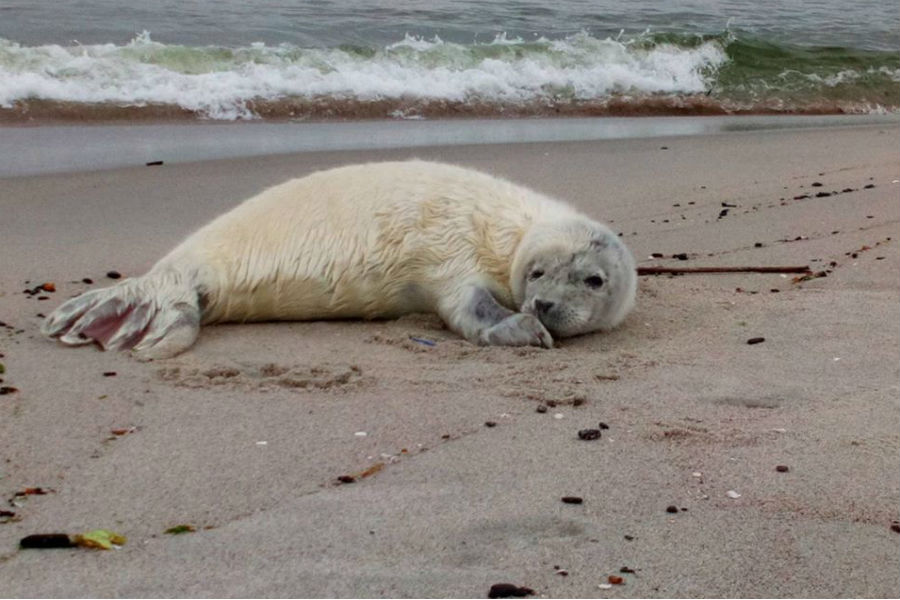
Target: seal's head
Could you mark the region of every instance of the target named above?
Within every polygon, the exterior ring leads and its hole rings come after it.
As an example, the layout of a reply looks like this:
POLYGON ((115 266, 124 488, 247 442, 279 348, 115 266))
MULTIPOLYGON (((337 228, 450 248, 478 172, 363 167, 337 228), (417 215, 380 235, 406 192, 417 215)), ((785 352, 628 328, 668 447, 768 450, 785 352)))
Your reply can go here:
POLYGON ((585 218, 578 218, 537 224, 525 235, 515 257, 512 273, 513 298, 522 312, 535 315, 555 337, 566 337, 615 327, 623 320, 634 304, 637 281, 634 259, 617 235, 603 225, 585 218))

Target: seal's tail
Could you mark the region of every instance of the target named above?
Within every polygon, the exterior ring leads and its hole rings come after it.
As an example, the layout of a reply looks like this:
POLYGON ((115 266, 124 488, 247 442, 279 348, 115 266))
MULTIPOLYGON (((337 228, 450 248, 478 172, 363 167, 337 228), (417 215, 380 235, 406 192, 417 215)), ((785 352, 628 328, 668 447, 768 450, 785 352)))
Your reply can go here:
POLYGON ((113 349, 122 350, 131 349, 137 358, 147 360, 174 356, 191 346, 198 335, 201 317, 197 290, 177 272, 151 272, 144 276, 125 280, 112 287, 90 291, 69 300, 56 309, 43 323, 41 330, 44 335, 57 338, 66 345, 78 345, 96 342, 105 350, 113 349))

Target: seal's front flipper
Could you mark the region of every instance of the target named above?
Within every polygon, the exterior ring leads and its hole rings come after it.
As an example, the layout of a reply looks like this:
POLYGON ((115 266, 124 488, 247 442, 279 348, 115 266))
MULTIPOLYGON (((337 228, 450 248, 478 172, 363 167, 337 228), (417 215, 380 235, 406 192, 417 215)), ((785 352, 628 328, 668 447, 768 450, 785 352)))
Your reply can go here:
POLYGON ((486 287, 472 285, 459 297, 449 294, 444 297, 438 311, 450 328, 474 343, 482 345, 533 346, 552 348, 554 339, 536 316, 529 314, 517 313, 501 305, 486 287))
POLYGON ((41 329, 44 335, 58 338, 63 344, 76 345, 97 342, 104 350, 113 349, 121 350, 132 349, 138 359, 168 358, 191 346, 199 333, 200 312, 197 292, 175 274, 151 273, 143 277, 126 280, 110 288, 90 291, 66 302, 55 310, 45 321, 41 329))
POLYGON ((514 313, 502 321, 482 332, 481 339, 484 343, 491 345, 525 346, 529 345, 550 348, 554 347, 552 337, 543 324, 534 315, 522 313, 514 313))

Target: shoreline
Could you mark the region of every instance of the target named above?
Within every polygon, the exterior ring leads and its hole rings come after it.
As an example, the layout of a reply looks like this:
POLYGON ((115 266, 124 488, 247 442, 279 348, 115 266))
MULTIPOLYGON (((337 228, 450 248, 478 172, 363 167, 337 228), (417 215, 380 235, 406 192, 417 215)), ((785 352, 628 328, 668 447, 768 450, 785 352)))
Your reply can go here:
POLYGON ((376 120, 325 122, 274 123, 262 121, 233 122, 207 121, 102 124, 98 123, 30 126, 0 126, 0 155, 8 157, 0 166, 0 177, 15 177, 47 173, 79 172, 134 166, 161 161, 167 164, 307 152, 392 149, 479 144, 505 144, 650 138, 654 137, 712 135, 728 132, 866 126, 889 126, 900 123, 900 115, 725 116, 611 117, 571 117, 510 119, 376 120))

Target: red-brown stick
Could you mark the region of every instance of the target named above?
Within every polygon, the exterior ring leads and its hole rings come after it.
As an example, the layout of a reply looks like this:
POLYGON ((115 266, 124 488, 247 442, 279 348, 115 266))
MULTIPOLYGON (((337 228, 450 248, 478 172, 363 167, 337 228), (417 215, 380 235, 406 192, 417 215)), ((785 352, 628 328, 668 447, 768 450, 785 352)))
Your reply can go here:
POLYGON ((637 275, 676 274, 720 273, 750 272, 767 273, 807 273, 811 271, 810 266, 749 266, 727 267, 676 267, 654 266, 637 267, 637 275))

